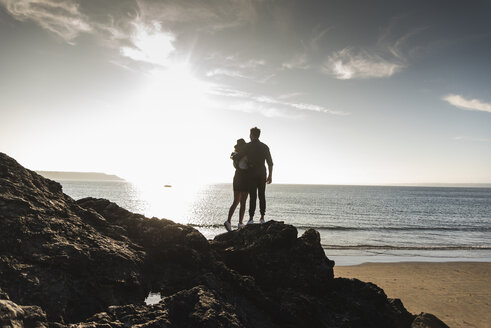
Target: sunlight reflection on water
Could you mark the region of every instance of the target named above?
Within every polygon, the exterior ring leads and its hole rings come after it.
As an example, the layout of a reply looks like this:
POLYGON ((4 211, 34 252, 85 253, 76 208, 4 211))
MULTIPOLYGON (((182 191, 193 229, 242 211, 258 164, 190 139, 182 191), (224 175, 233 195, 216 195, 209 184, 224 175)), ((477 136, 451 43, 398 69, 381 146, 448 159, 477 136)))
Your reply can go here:
POLYGON ((222 202, 221 195, 217 196, 210 185, 183 185, 167 187, 155 184, 136 184, 128 182, 116 181, 75 181, 66 180, 62 181, 63 191, 76 200, 87 197, 102 198, 107 199, 130 211, 142 214, 148 217, 166 218, 178 223, 185 224, 203 225, 207 223, 212 224, 214 218, 216 214, 207 219, 213 211, 202 209, 208 208, 216 202, 222 202))
POLYGON ((146 185, 137 187, 138 191, 138 197, 147 201, 143 214, 150 217, 166 218, 178 223, 187 224, 192 222, 191 217, 195 204, 200 202, 201 198, 201 191, 207 186, 179 186, 167 187, 151 185, 146 185))

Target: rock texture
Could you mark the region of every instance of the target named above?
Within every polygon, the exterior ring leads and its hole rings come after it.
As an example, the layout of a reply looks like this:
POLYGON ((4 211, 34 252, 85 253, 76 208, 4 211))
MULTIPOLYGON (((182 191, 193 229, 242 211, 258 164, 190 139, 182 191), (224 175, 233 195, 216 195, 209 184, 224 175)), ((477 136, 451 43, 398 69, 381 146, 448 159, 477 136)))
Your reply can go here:
POLYGON ((142 273, 143 258, 141 247, 122 240, 118 240, 99 233, 93 226, 108 224, 105 219, 93 211, 78 206, 73 199, 62 193, 61 185, 53 181, 45 179, 33 172, 25 169, 6 155, 0 154, 0 287, 18 304, 33 304, 41 306, 47 313, 50 320, 65 321, 79 320, 112 304, 122 304, 128 301, 137 302, 144 296, 142 273))
POLYGON ((5 327, 21 327, 25 326, 30 327, 46 327, 46 315, 39 306, 20 306, 13 302, 9 300, 8 296, 0 288, 0 326, 5 327))
POLYGON ((163 219, 149 218, 130 212, 107 200, 87 198, 76 201, 63 193, 60 185, 24 168, 7 155, 0 153, 0 325, 10 327, 314 327, 445 327, 437 318, 427 314, 415 316, 407 312, 399 300, 387 298, 383 290, 372 284, 354 280, 333 277, 334 262, 325 257, 317 230, 309 230, 299 237, 294 226, 272 221, 217 236, 214 240, 208 241, 195 229, 163 219), (144 300, 149 291, 161 292, 162 300, 156 305, 145 305, 144 300))
POLYGON ((420 313, 413 321, 411 328, 449 328, 445 323, 440 320, 435 316, 429 313, 420 313))

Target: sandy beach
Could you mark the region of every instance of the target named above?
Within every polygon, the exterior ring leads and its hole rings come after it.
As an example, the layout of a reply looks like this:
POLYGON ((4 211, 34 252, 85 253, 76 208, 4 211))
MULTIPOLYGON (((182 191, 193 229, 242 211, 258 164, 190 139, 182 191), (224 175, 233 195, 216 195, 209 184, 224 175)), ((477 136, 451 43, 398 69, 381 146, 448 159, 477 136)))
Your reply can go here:
POLYGON ((388 297, 401 299, 408 311, 417 314, 421 312, 428 312, 434 314, 451 327, 469 327, 488 328, 491 324, 491 263, 465 262, 433 263, 413 262, 405 263, 369 263, 353 266, 335 266, 335 277, 355 278, 368 282, 372 282, 384 289, 388 297))

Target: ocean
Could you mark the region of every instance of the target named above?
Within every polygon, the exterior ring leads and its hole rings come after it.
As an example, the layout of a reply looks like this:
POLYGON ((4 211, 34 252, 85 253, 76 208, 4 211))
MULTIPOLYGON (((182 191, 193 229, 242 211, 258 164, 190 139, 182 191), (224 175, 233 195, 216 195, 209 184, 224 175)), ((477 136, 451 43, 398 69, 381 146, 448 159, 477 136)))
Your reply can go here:
MULTIPOLYGON (((436 261, 491 261, 491 188, 411 187, 308 185, 271 184, 267 186, 266 194, 267 200, 266 220, 283 221, 298 228, 299 236, 309 228, 317 229, 321 236, 321 243, 328 257, 340 265, 351 265, 367 262, 436 261)), ((166 218, 176 222, 193 226, 209 239, 225 231, 223 225, 233 198, 232 184, 215 184, 191 187, 140 187, 132 183, 119 181, 61 181, 64 192, 75 199, 86 197, 106 198, 131 211, 151 217, 166 218)), ((236 228, 238 221, 238 207, 231 223, 236 228)))

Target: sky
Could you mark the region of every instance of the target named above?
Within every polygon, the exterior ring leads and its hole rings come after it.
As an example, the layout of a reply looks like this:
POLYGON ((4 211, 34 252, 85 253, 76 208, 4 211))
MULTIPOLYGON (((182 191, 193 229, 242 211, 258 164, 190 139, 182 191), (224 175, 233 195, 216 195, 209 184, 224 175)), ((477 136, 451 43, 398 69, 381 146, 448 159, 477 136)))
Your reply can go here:
POLYGON ((103 172, 135 181, 152 181, 158 183, 231 182, 234 170, 229 156, 238 138, 248 139, 250 127, 257 126, 262 129, 261 140, 270 147, 274 163, 273 183, 364 184, 491 183, 491 1, 464 1, 270 0, 162 0, 0 0, 0 150, 32 170, 103 172))

